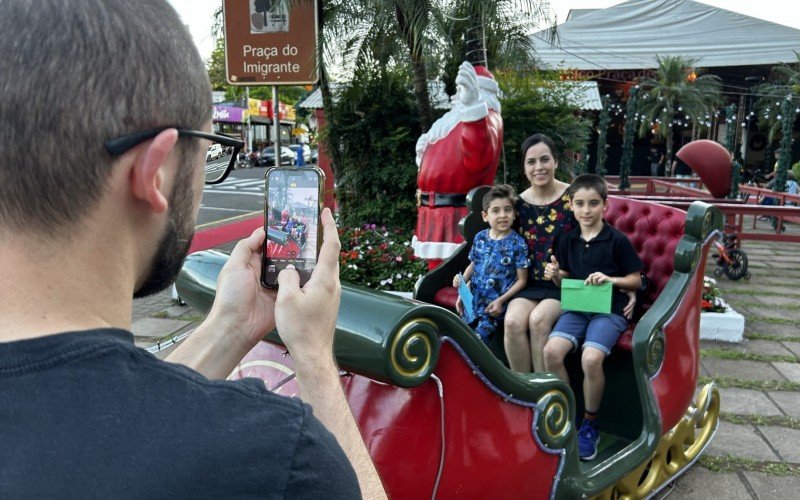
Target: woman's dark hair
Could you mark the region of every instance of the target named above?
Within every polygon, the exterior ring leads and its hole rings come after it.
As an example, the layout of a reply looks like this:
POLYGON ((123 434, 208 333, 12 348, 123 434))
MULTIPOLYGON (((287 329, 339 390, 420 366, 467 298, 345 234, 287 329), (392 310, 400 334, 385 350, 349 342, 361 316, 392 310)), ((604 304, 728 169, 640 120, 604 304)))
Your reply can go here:
POLYGON ((539 143, 544 143, 549 149, 554 158, 557 159, 559 153, 552 139, 546 135, 538 133, 528 137, 528 138, 523 141, 521 148, 522 163, 524 163, 525 156, 528 150, 529 149, 539 143))

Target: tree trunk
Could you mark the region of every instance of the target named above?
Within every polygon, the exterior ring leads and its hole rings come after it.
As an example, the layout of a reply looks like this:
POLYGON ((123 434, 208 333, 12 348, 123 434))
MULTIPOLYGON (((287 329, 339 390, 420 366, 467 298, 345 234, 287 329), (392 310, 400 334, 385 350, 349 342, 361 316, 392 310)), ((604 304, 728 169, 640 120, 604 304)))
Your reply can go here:
POLYGON ((417 47, 414 42, 414 33, 411 32, 411 28, 408 24, 404 15, 399 6, 395 6, 395 11, 399 28, 405 39, 409 52, 413 75, 413 84, 415 97, 416 97, 421 129, 423 133, 427 132, 433 123, 432 112, 427 82, 427 72, 424 59, 421 48, 417 47))

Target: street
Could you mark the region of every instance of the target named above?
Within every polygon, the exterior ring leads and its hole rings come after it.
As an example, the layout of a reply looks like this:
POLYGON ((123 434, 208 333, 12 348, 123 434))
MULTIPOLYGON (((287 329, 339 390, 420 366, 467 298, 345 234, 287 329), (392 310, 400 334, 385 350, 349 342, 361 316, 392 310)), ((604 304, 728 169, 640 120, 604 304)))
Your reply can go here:
MULTIPOLYGON (((267 167, 259 167, 255 168, 241 169, 234 170, 222 184, 205 186, 197 222, 197 228, 231 219, 238 220, 244 216, 263 214, 264 192, 264 175, 267 167)), ((225 168, 231 156, 225 156, 208 164, 225 168)))

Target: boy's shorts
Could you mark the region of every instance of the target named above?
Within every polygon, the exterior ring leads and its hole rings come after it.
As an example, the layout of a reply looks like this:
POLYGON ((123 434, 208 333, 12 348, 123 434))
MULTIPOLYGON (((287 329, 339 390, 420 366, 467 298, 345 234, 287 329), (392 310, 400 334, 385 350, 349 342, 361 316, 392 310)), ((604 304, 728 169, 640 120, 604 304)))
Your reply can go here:
POLYGON ((562 313, 549 337, 561 337, 571 341, 575 349, 579 347, 582 341, 583 347, 590 346, 598 349, 609 355, 618 338, 628 328, 628 322, 624 317, 614 314, 583 313, 579 312, 567 311, 562 313))

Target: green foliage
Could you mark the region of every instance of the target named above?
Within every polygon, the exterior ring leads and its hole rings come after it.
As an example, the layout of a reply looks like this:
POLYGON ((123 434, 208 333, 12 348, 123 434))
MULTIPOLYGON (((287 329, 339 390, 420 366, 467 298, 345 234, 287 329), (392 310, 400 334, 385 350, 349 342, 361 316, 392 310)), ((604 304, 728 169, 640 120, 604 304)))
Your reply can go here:
POLYGON ((643 93, 640 100, 638 111, 644 116, 639 128, 639 137, 644 137, 651 128, 653 123, 657 123, 656 134, 664 138, 666 145, 666 165, 671 165, 673 142, 673 121, 690 122, 702 127, 706 122, 705 115, 710 113, 722 102, 720 91, 721 87, 719 77, 709 74, 697 76, 694 72, 699 59, 682 56, 656 57, 658 65, 655 77, 643 80, 639 85, 643 93))
POLYGON ((794 108, 791 96, 788 96, 782 100, 781 109, 782 116, 781 133, 781 141, 780 143, 781 149, 784 153, 780 155, 777 172, 775 179, 774 191, 785 192, 787 176, 787 172, 790 168, 792 146, 793 142, 793 131, 795 119, 794 108))
POLYGON ((800 106, 800 52, 795 52, 796 61, 791 64, 780 64, 772 68, 770 81, 760 85, 755 89, 756 101, 756 107, 759 117, 759 127, 764 130, 768 130, 768 139, 770 143, 775 139, 781 127, 782 120, 777 117, 794 116, 794 114, 787 115, 780 112, 781 100, 788 98, 791 102, 791 109, 800 106))
POLYGON ((339 235, 342 247, 340 254, 340 280, 347 282, 380 290, 412 291, 419 277, 427 273, 427 265, 424 260, 416 258, 410 244, 412 234, 411 230, 400 228, 389 228, 372 224, 366 224, 362 226, 350 227, 339 227, 339 235))
POLYGON ((608 127, 611 122, 608 96, 603 96, 602 101, 603 106, 598 119, 598 127, 597 154, 595 169, 596 174, 602 176, 606 175, 605 163, 607 156, 607 137, 608 127))
POLYGON ((522 73, 524 72, 498 71, 495 75, 501 88, 502 96, 501 100, 504 125, 504 147, 507 165, 505 180, 501 168, 496 181, 510 184, 521 191, 529 184, 522 170, 521 144, 527 137, 535 133, 543 133, 552 138, 558 149, 559 168, 556 175, 561 179, 569 182, 574 166, 571 159, 566 158, 566 151, 582 151, 588 138, 590 122, 578 115, 580 108, 569 99, 571 88, 570 84, 561 82, 555 73, 541 72, 522 73))
POLYGON ((327 137, 328 146, 338 148, 342 160, 336 166, 337 192, 342 220, 347 225, 358 226, 364 223, 373 223, 410 229, 416 218, 415 192, 416 186, 415 143, 421 132, 407 73, 385 67, 363 65, 356 70, 354 81, 341 88, 340 98, 336 102, 329 117, 331 124, 327 137))

